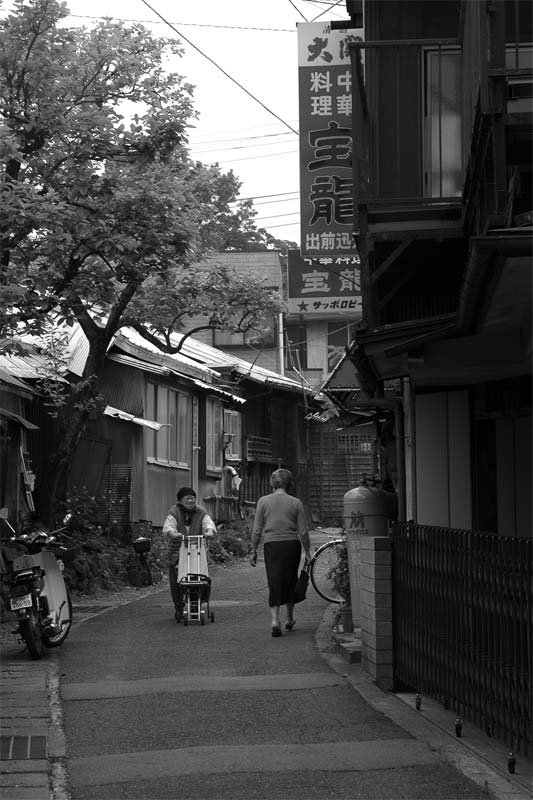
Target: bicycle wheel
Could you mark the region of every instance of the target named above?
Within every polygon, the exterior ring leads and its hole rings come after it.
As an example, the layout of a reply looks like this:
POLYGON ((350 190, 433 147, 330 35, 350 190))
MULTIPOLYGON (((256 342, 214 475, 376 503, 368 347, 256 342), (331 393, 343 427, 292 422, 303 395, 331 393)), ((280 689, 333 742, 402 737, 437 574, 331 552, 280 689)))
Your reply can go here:
POLYGON ((324 599, 332 603, 340 604, 342 599, 335 588, 333 579, 330 575, 332 569, 336 566, 339 559, 339 549, 346 546, 345 539, 337 539, 326 543, 319 547, 312 557, 310 567, 310 579, 313 587, 318 594, 324 599))

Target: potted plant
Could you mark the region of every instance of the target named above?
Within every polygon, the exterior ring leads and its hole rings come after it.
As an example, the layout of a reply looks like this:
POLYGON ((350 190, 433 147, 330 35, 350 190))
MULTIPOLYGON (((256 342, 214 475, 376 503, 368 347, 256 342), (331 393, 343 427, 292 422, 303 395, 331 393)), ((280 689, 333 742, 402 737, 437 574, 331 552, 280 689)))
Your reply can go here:
POLYGON ((334 587, 341 599, 341 603, 335 615, 334 626, 338 632, 342 632, 346 633, 353 632, 353 623, 351 605, 350 578, 349 574, 347 546, 344 544, 338 547, 337 552, 337 561, 332 566, 328 573, 328 578, 332 580, 334 587))

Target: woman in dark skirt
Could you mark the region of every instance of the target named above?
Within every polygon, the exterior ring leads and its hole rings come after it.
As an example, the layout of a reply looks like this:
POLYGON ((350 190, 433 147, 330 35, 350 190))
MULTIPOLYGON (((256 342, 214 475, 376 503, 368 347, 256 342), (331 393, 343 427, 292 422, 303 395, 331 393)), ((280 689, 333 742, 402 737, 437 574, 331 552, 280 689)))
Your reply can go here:
POLYGON ((272 620, 272 636, 281 637, 280 606, 286 605, 286 630, 292 630, 295 623, 293 613, 294 607, 293 594, 297 580, 302 548, 303 546, 306 560, 310 560, 310 542, 303 504, 299 499, 287 494, 293 483, 292 475, 289 470, 279 469, 272 473, 270 481, 273 492, 260 498, 257 503, 252 536, 252 548, 250 563, 255 567, 257 562, 257 548, 262 538, 264 545, 264 556, 269 592, 269 604, 272 620))

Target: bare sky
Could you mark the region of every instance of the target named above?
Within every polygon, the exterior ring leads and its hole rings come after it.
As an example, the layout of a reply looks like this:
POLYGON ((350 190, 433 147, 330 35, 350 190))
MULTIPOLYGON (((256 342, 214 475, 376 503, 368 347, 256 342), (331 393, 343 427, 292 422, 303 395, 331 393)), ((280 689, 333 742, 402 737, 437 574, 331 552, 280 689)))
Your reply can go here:
MULTIPOLYGON (((242 183, 241 198, 253 197, 257 215, 256 222, 278 238, 300 242, 299 211, 298 110, 297 23, 315 20, 346 19, 345 0, 269 0, 263 3, 256 0, 205 0, 187 3, 170 0, 84 0, 66 0, 72 16, 70 23, 90 26, 99 15, 141 21, 157 35, 181 39, 186 55, 169 66, 183 75, 195 86, 194 103, 200 115, 196 128, 190 132, 190 155, 206 163, 219 163, 224 172, 232 169, 242 183), (172 24, 173 28, 161 20, 158 13, 172 24)), ((7 0, 0 8, 0 15, 4 16, 13 4, 7 0)))

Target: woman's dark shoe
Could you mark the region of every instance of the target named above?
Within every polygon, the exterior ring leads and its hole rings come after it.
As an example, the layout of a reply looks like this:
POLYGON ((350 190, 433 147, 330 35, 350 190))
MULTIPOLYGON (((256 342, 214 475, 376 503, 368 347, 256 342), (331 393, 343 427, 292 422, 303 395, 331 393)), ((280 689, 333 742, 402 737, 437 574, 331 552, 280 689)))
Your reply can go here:
POLYGON ((295 624, 295 620, 294 620, 290 622, 286 622, 285 626, 286 630, 290 630, 289 631, 293 629, 295 624))
POLYGON ((272 626, 272 637, 278 637, 282 636, 282 632, 280 627, 278 626, 272 626))

